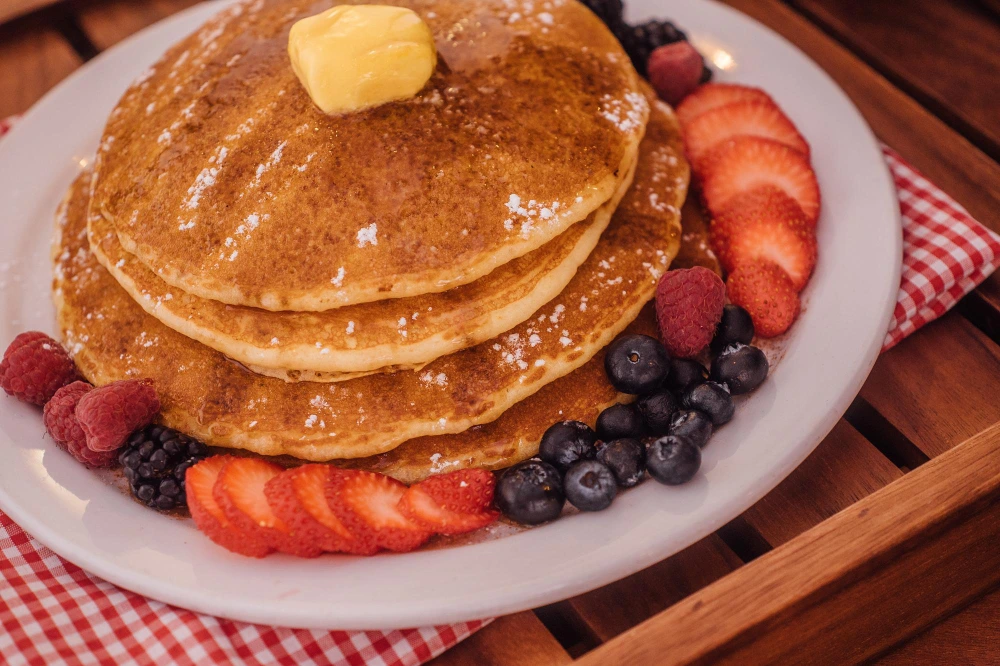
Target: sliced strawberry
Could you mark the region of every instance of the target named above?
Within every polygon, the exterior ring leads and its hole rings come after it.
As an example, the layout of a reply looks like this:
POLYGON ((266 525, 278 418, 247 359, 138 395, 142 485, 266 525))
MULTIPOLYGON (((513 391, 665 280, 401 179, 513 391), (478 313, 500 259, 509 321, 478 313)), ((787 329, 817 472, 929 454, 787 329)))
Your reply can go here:
POLYGON ((415 485, 422 489, 444 508, 453 511, 468 513, 480 512, 491 508, 496 482, 494 474, 486 469, 472 468, 432 476, 415 485))
POLYGON ((686 130, 688 125, 697 117, 709 111, 719 107, 737 102, 750 101, 774 103, 771 97, 761 89, 734 84, 718 83, 710 83, 701 86, 685 98, 676 110, 681 125, 686 130))
POLYGON ((460 534, 478 529, 493 522, 499 517, 499 513, 491 509, 496 479, 490 471, 479 469, 468 469, 431 477, 409 488, 400 500, 399 509, 406 516, 428 529, 441 534, 460 534))
POLYGON ((741 136, 754 136, 774 140, 791 148, 809 157, 809 146, 794 125, 776 105, 769 101, 742 101, 715 108, 696 117, 683 129, 686 152, 691 163, 700 171, 700 162, 713 149, 726 140, 741 136))
POLYGON ((791 281, 780 267, 770 261, 753 261, 742 265, 730 275, 727 281, 727 291, 731 301, 747 310, 753 321, 756 334, 763 337, 773 337, 785 332, 794 322, 800 312, 800 303, 798 295, 791 281))
POLYGON ((398 508, 399 501, 407 490, 406 486, 387 476, 365 471, 339 470, 330 476, 326 489, 326 497, 332 511, 357 539, 364 541, 371 539, 380 547, 399 552, 406 552, 417 548, 429 539, 431 532, 418 525, 402 514, 398 508))
POLYGON ((792 281, 796 291, 802 291, 809 279, 817 261, 817 243, 814 231, 797 204, 781 191, 771 186, 744 195, 738 195, 713 222, 711 232, 712 248, 726 272, 731 274, 741 264, 760 259, 771 261, 781 267, 792 281))
POLYGON ((269 543, 275 549, 294 555, 308 556, 318 553, 315 546, 291 534, 290 529, 275 513, 271 507, 264 492, 267 482, 282 472, 284 468, 257 458, 234 458, 223 467, 213 489, 213 496, 227 518, 236 529, 258 541, 269 543))
POLYGON ((487 509, 479 512, 465 513, 446 509, 424 489, 417 485, 408 489, 400 501, 399 510, 414 522, 435 533, 451 535, 470 532, 490 524, 498 519, 499 512, 487 509))
POLYGON ((271 545, 257 533, 244 534, 229 521, 222 509, 215 500, 213 491, 218 477, 224 466, 237 458, 229 456, 215 456, 204 460, 186 470, 185 481, 187 502, 192 517, 197 527, 214 542, 232 552, 252 557, 263 557, 273 551, 271 545))
POLYGON ((301 540, 312 545, 317 551, 340 552, 368 555, 373 554, 379 550, 372 539, 367 544, 355 538, 333 513, 326 499, 325 489, 333 468, 328 465, 312 464, 287 470, 272 478, 265 486, 264 491, 268 502, 280 520, 288 526, 291 534, 297 535, 301 540))
POLYGON ((818 218, 820 206, 820 194, 816 177, 806 157, 801 153, 773 140, 754 137, 737 137, 723 142, 704 157, 701 164, 702 192, 706 205, 713 215, 718 216, 735 196, 768 185, 780 188, 789 196, 797 201, 810 222, 815 222, 818 218))

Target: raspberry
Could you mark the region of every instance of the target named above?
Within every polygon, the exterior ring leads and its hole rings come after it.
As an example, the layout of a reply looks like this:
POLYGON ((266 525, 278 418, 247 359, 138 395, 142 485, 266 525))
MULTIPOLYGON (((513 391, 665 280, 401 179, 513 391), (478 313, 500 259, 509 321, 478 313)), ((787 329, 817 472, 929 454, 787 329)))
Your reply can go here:
POLYGON ((113 452, 122 447, 131 433, 150 424, 160 408, 160 402, 151 380, 123 380, 95 389, 81 399, 76 410, 76 415, 86 436, 86 447, 97 453, 113 452))
POLYGON ((29 403, 42 406, 62 387, 81 378, 71 358, 60 344, 45 334, 38 332, 29 332, 19 335, 9 346, 0 365, 0 385, 7 394, 29 403))
POLYGON ((76 408, 82 397, 94 389, 91 385, 81 380, 60 388, 44 408, 43 420, 49 433, 60 447, 66 450, 79 461, 94 467, 107 467, 112 465, 115 459, 114 453, 96 453, 86 447, 86 437, 75 415, 76 408))
POLYGON ((88 382, 78 381, 59 389, 44 407, 43 412, 43 421, 49 433, 60 446, 65 449, 71 441, 79 447, 84 446, 86 438, 75 415, 75 409, 81 398, 94 388, 88 382))
POLYGON ((703 267, 669 271, 663 275, 657 287, 656 298, 656 311, 661 340, 672 357, 693 358, 711 342, 722 315, 726 293, 725 286, 720 277, 712 271, 703 267))

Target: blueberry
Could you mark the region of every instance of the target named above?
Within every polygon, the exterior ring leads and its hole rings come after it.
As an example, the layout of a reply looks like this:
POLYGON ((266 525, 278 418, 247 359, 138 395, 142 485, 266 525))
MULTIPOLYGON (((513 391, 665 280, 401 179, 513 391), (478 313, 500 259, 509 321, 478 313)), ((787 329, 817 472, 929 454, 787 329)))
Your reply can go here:
POLYGON ((687 438, 673 435, 669 435, 651 442, 647 447, 647 468, 651 476, 661 483, 668 485, 679 485, 687 482, 697 473, 701 463, 701 453, 699 447, 687 438))
POLYGON ((654 435, 665 435, 670 425, 670 418, 678 407, 677 400, 669 390, 662 390, 640 398, 637 404, 638 409, 643 418, 647 430, 654 435))
POLYGON ((600 511, 610 506, 617 493, 617 485, 615 476, 607 466, 595 460, 584 460, 574 464, 566 473, 563 481, 566 499, 577 508, 583 511, 600 511))
POLYGON ((668 21, 651 20, 643 23, 631 26, 625 26, 621 29, 616 34, 640 75, 647 76, 647 62, 652 51, 661 46, 687 39, 687 36, 672 23, 668 21))
POLYGON ((712 435, 713 427, 711 419, 701 411, 693 410, 681 410, 674 413, 667 434, 686 437, 699 447, 704 447, 712 435))
POLYGON ((605 358, 605 369, 610 382, 619 391, 630 394, 644 394, 659 388, 667 377, 670 369, 670 359, 665 348, 657 339, 645 335, 633 334, 620 337, 608 347, 605 358))
POLYGON ((642 478, 645 467, 645 449, 639 440, 631 438, 623 438, 610 441, 600 446, 597 453, 597 460, 605 465, 612 471, 619 486, 624 487, 631 487, 637 485, 642 478))
POLYGON ((596 452, 594 445, 597 439, 596 433, 587 425, 578 421, 560 421, 548 428, 542 436, 539 448, 539 458, 555 467, 561 471, 565 471, 574 463, 583 459, 592 459, 596 452))
POLYGON ((754 390, 766 379, 769 369, 769 364, 765 354, 758 348, 737 343, 725 349, 713 362, 711 369, 711 379, 716 382, 726 384, 733 395, 743 394, 754 390))
POLYGON ((709 381, 694 387, 682 396, 682 403, 685 407, 703 412, 710 418, 714 426, 720 426, 730 421, 736 408, 727 387, 721 384, 709 381))
POLYGON ((501 476, 496 489, 496 502, 498 507, 507 517, 522 524, 533 525, 553 520, 559 516, 565 501, 561 476, 555 468, 547 463, 537 460, 528 460, 511 467, 501 476))
POLYGON ((635 404, 616 404, 604 410, 598 417, 596 425, 596 431, 599 438, 605 442, 622 438, 637 438, 642 436, 644 431, 644 425, 642 417, 635 404))
POLYGON ((707 380, 708 378, 708 371, 698 362, 690 359, 672 358, 670 365, 670 372, 666 382, 666 386, 675 392, 681 394, 687 391, 694 386, 707 380))
POLYGON ((722 316, 714 337, 710 344, 710 348, 714 353, 718 353, 729 346, 737 343, 748 345, 753 339, 755 332, 752 320, 748 312, 740 306, 728 304, 724 308, 722 316))

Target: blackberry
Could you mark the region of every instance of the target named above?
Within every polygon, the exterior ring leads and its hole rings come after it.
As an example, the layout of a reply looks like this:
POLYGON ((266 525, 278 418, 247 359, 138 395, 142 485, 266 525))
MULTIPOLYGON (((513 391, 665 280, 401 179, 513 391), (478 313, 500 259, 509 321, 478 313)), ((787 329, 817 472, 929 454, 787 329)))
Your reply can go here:
POLYGON ((631 59, 635 68, 644 78, 647 74, 647 62, 651 53, 658 47, 677 42, 687 40, 687 35, 669 21, 651 20, 644 23, 632 26, 624 25, 616 34, 623 47, 631 59))
POLYGON ((175 430, 157 425, 151 425, 132 434, 118 457, 132 493, 139 501, 152 508, 163 511, 186 506, 185 475, 187 469, 208 456, 208 449, 203 443, 175 430))
POLYGON ((625 28, 623 16, 623 5, 622 0, 581 0, 601 21, 605 23, 614 34, 618 35, 621 30, 625 28))

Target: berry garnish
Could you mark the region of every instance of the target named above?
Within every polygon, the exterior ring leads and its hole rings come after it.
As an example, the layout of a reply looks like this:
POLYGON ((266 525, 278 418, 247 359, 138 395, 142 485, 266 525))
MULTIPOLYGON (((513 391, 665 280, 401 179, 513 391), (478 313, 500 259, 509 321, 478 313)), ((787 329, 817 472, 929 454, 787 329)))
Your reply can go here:
POLYGON ((743 264, 760 259, 771 261, 781 267, 791 280, 796 290, 800 291, 807 284, 817 261, 817 240, 813 226, 805 217, 796 203, 777 188, 769 186, 734 198, 731 203, 716 219, 712 226, 711 245, 724 269, 730 274, 743 264))
POLYGON ((327 488, 327 499, 334 513, 355 537, 364 541, 371 540, 379 547, 397 552, 408 552, 420 546, 430 538, 431 531, 407 517, 397 508, 407 489, 405 485, 387 476, 365 471, 335 470, 331 475, 327 488))
POLYGON ((661 339, 668 353, 673 357, 691 358, 695 356, 708 346, 720 320, 725 302, 725 285, 717 274, 706 268, 698 267, 668 271, 661 277, 656 290, 655 307, 661 339))
POLYGON ((630 438, 623 438, 600 444, 596 459, 608 467, 614 475, 618 485, 622 487, 631 487, 637 485, 642 478, 645 468, 645 448, 638 439, 630 438))
POLYGON ((668 375, 670 367, 670 359, 666 350, 658 340, 649 336, 637 334, 620 336, 608 347, 605 357, 605 370, 611 384, 619 391, 630 394, 642 394, 647 393, 661 386, 668 375))
POLYGON ((290 529, 275 513, 268 501, 264 491, 266 484, 283 471, 282 467, 258 458, 232 458, 220 471, 213 490, 214 499, 231 525, 249 540, 266 544, 272 549, 301 556, 313 555, 313 550, 309 544, 303 544, 291 533, 290 529))
POLYGON ((624 29, 623 10, 623 5, 622 0, 581 0, 601 21, 605 23, 616 36, 624 29))
POLYGON ((769 370, 769 364, 766 356, 759 348, 738 343, 725 349, 714 359, 711 369, 711 377, 712 381, 725 384, 733 395, 737 395, 750 392, 757 388, 766 378, 769 370))
POLYGON ((326 499, 326 488, 334 468, 328 465, 308 464, 286 470, 269 480, 264 487, 264 492, 269 504, 277 516, 302 543, 310 544, 315 551, 340 552, 362 555, 373 555, 379 550, 373 540, 363 541, 354 537, 333 512, 326 499))
POLYGON ((777 187, 798 203, 809 222, 813 223, 818 219, 820 207, 820 194, 816 177, 806 156, 795 150, 773 140, 755 137, 737 137, 723 142, 704 157, 700 165, 701 171, 702 194, 709 211, 718 217, 735 197, 766 185, 777 187))
POLYGON ((157 424, 137 431, 131 435, 125 447, 117 455, 133 495, 148 506, 162 511, 186 506, 185 478, 187 469, 209 455, 207 447, 199 441, 172 429, 157 424))
POLYGON ((658 47, 650 55, 647 62, 647 77, 660 98, 672 105, 676 105, 697 87, 701 81, 705 67, 703 59, 696 49, 685 40, 658 47))
POLYGON ((18 335, 7 349, 0 364, 0 387, 8 394, 24 402, 41 406, 48 402, 59 389, 82 378, 69 355, 60 344, 44 333, 33 331, 18 335))
POLYGON ((566 499, 574 506, 582 511, 599 511, 609 507, 617 494, 617 484, 615 476, 607 466, 595 460, 584 460, 576 463, 567 470, 563 482, 566 499))
POLYGON ((685 483, 695 476, 700 467, 701 461, 701 453, 699 447, 687 438, 674 435, 669 435, 650 442, 647 447, 646 458, 647 469, 652 477, 661 483, 668 485, 679 485, 685 483))
POLYGON ((809 145, 777 105, 769 101, 738 101, 704 112, 684 126, 685 151, 691 164, 697 165, 713 149, 726 140, 741 136, 753 136, 774 140, 808 156, 810 151, 809 145))
POLYGON ((753 322, 748 312, 743 308, 734 304, 727 304, 724 309, 716 334, 709 347, 714 353, 718 353, 727 347, 734 344, 750 344, 755 334, 753 322))
POLYGON ((521 524, 534 525, 553 520, 561 513, 565 501, 562 480, 558 470, 550 464, 537 460, 529 460, 510 467, 500 478, 497 485, 496 501, 498 508, 509 518, 521 524))
POLYGON ((648 432, 654 435, 665 435, 669 427, 671 417, 677 409, 678 405, 673 393, 666 389, 644 396, 638 400, 637 406, 648 432))
POLYGON ((91 385, 81 380, 60 388, 46 404, 43 411, 43 421, 49 433, 57 443, 80 462, 92 467, 111 467, 116 459, 116 452, 94 452, 86 446, 86 437, 75 414, 76 407, 82 397, 93 389, 91 385))
POLYGON ((634 404, 622 404, 618 403, 601 412, 596 423, 596 432, 598 437, 605 442, 622 438, 637 438, 642 436, 644 431, 644 424, 640 413, 634 404))
POLYGON ((495 521, 500 514, 490 508, 494 495, 495 479, 492 473, 483 469, 466 469, 431 477, 407 489, 398 505, 399 510, 411 520, 429 530, 439 534, 460 534, 476 530, 495 521))
POLYGON ((752 319, 756 333, 763 337, 773 337, 785 332, 794 322, 800 312, 800 303, 798 294, 792 281, 779 266, 769 261, 753 261, 742 265, 727 278, 727 292, 732 302, 746 309, 752 319))
POLYGON ((669 21, 651 20, 634 26, 623 26, 620 32, 616 34, 640 75, 645 77, 647 73, 647 64, 653 51, 665 45, 687 40, 687 35, 669 21))
POLYGON ((665 386, 677 394, 682 394, 697 384, 702 383, 708 379, 708 371, 697 361, 691 359, 673 358, 671 362, 671 368, 665 386))
POLYGON ((186 488, 187 502, 192 518, 199 529, 214 542, 232 552, 252 557, 263 557, 274 550, 270 544, 256 532, 247 534, 236 528, 228 519, 214 497, 214 489, 220 473, 227 464, 238 459, 231 456, 214 456, 203 460, 186 470, 186 488))
POLYGON ((563 472, 578 460, 594 458, 595 453, 594 445, 597 439, 597 435, 588 425, 578 421, 561 421, 549 427, 542 436, 539 447, 539 458, 563 472))
POLYGON ((693 120, 703 114, 720 107, 738 102, 749 101, 774 104, 772 98, 761 89, 734 84, 714 83, 701 86, 686 98, 676 109, 679 120, 685 131, 693 120))
POLYGON ((718 383, 710 381, 696 386, 683 395, 682 403, 686 408, 702 412, 709 417, 714 426, 721 426, 730 421, 736 408, 727 387, 718 383))
POLYGON ((676 411, 671 419, 667 434, 686 438, 701 448, 706 445, 713 432, 713 425, 711 420, 704 412, 689 409, 676 411))
POLYGON ((97 388, 82 397, 76 409, 76 415, 85 434, 88 448, 98 452, 115 451, 125 444, 126 440, 133 431, 149 425, 160 409, 160 403, 151 380, 123 380, 97 388))

